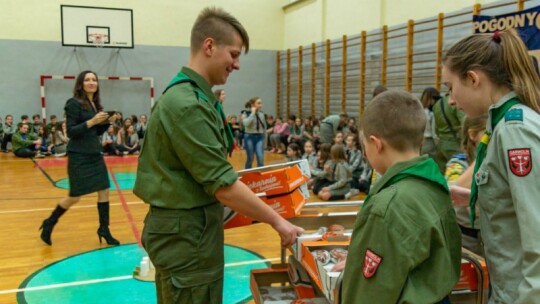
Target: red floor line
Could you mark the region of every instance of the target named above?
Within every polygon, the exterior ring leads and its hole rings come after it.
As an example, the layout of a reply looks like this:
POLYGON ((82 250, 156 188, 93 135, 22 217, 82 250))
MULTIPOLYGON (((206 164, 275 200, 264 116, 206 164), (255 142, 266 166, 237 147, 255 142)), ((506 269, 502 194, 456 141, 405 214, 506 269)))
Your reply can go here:
POLYGON ((132 215, 125 199, 112 169, 109 166, 109 170, 111 178, 117 190, 118 196, 132 229, 133 234, 139 245, 142 249, 141 237, 132 215))

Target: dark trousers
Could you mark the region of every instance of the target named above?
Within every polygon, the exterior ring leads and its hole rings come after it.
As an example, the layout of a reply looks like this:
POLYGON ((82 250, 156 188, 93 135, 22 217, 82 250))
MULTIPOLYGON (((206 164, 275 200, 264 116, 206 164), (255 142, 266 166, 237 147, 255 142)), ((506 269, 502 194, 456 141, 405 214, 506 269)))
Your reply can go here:
POLYGON ((128 148, 124 146, 122 146, 122 145, 117 147, 119 151, 124 152, 128 152, 129 154, 133 154, 135 152, 139 151, 140 148, 138 144, 136 147, 132 148, 128 148))
POLYGON ((329 186, 334 183, 329 180, 325 178, 316 178, 315 182, 313 186, 313 192, 316 196, 320 192, 322 188, 329 186))
POLYGON ((14 154, 18 157, 25 158, 30 158, 35 156, 36 154, 36 150, 34 146, 30 146, 32 147, 21 148, 15 151, 14 150, 14 154))
POLYGON ((115 144, 108 144, 103 147, 103 152, 108 154, 109 155, 117 155, 120 154, 120 151, 117 149, 115 144), (118 154, 117 153, 118 151, 118 154))
POLYGON ((351 188, 357 189, 361 192, 366 193, 368 193, 370 188, 370 181, 359 181, 359 178, 357 177, 353 177, 353 179, 351 182, 351 188))
POLYGON ((1 150, 5 151, 7 148, 7 144, 12 141, 12 134, 4 134, 4 135, 1 146, 1 150))
POLYGON ((183 210, 169 209, 151 207, 146 217, 141 241, 156 269, 156 282, 157 304, 222 304, 224 261, 223 205, 216 203, 206 206, 183 210))

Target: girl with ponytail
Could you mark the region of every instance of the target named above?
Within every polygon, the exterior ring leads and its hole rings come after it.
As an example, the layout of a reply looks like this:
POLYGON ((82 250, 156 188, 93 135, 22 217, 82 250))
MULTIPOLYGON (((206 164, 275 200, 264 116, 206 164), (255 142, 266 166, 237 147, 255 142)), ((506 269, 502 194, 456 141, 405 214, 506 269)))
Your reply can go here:
MULTIPOLYGON (((471 219, 475 219, 475 206, 479 203, 480 223, 491 285, 490 303, 536 303, 540 297, 540 145, 540 82, 524 43, 513 29, 493 34, 472 35, 458 42, 447 51, 443 59, 443 81, 451 93, 451 103, 462 109, 470 117, 477 117, 487 113, 488 117, 486 129, 478 148, 469 201, 471 219)), ((463 189, 457 189, 454 194, 463 193, 463 189)))

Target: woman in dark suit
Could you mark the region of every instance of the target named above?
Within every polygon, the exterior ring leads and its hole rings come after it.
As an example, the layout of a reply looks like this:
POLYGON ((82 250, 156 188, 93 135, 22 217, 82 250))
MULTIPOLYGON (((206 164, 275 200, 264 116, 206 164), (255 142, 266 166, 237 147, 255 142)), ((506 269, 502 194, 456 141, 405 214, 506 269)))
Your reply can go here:
POLYGON ((68 100, 64 108, 67 122, 67 133, 70 140, 67 147, 68 159, 68 172, 70 188, 68 196, 60 201, 49 218, 45 219, 41 227, 41 238, 46 244, 51 245, 51 235, 54 227, 58 220, 68 209, 79 201, 81 196, 94 192, 98 192, 98 201, 99 227, 97 232, 100 243, 104 237, 108 245, 119 245, 119 241, 112 237, 109 228, 109 180, 100 142, 100 137, 116 119, 116 115, 109 116, 106 112, 102 112, 103 108, 100 100, 98 79, 96 74, 91 71, 82 71, 77 78, 73 93, 73 97, 68 100))

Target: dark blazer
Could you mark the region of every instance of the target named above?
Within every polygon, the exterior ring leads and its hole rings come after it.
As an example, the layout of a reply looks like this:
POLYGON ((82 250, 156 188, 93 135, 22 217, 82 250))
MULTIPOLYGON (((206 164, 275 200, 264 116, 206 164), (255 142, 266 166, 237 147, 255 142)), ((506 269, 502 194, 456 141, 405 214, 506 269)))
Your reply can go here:
POLYGON ((92 107, 91 109, 85 110, 80 102, 74 98, 70 98, 66 103, 65 108, 67 132, 69 139, 67 150, 69 152, 92 154, 98 154, 103 151, 100 139, 100 136, 108 129, 109 125, 108 123, 91 127, 93 128, 88 128, 86 122, 97 114, 92 107))

